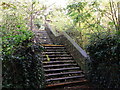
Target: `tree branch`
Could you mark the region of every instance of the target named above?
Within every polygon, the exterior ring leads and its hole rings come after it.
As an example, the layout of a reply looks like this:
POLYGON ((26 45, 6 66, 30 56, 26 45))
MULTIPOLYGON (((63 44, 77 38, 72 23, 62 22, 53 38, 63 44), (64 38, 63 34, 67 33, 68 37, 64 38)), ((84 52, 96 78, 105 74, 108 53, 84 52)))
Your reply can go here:
POLYGON ((117 26, 114 16, 113 8, 112 4, 112 0, 109 0, 110 7, 112 16, 113 22, 115 26, 116 30, 118 29, 117 26))

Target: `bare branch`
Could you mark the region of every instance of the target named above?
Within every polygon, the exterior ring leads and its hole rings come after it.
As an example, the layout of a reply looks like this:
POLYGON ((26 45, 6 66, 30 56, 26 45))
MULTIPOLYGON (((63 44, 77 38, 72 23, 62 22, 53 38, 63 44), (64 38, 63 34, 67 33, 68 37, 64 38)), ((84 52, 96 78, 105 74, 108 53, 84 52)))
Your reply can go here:
POLYGON ((104 15, 112 21, 113 21, 111 17, 110 17, 105 13, 104 15))
POLYGON ((116 11, 117 11, 115 7, 115 4, 112 0, 113 11, 116 22, 116 24, 118 24, 118 20, 116 11))
POLYGON ((113 8, 112 3, 114 1, 110 0, 109 1, 110 7, 112 15, 113 22, 115 26, 115 27, 117 31, 117 26, 114 16, 113 8))

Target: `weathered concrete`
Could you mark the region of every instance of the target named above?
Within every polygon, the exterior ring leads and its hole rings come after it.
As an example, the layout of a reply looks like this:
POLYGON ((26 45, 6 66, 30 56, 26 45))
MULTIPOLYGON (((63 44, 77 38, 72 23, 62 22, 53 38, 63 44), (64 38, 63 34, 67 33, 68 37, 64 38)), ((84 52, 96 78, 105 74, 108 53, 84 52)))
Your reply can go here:
POLYGON ((81 69, 87 73, 88 71, 88 65, 91 61, 90 62, 90 58, 87 54, 74 40, 65 32, 57 33, 51 29, 53 28, 49 27, 51 26, 46 23, 45 25, 45 29, 47 32, 49 36, 55 45, 56 44, 60 44, 65 45, 65 46, 68 52, 69 51, 70 52, 74 59, 78 64, 81 68, 81 69))
POLYGON ((38 29, 34 24, 33 30, 32 30, 35 34, 34 42, 38 42, 42 44, 52 44, 52 42, 49 37, 49 36, 45 30, 43 29, 44 30, 40 29, 38 29))

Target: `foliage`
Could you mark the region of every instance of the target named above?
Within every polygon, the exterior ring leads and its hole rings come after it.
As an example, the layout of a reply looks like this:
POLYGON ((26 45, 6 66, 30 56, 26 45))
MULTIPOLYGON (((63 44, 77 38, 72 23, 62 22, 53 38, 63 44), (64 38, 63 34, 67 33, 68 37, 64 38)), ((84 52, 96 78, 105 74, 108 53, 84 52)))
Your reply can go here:
POLYGON ((90 3, 84 0, 84 3, 83 1, 79 2, 76 2, 71 4, 67 6, 68 13, 66 14, 69 15, 73 20, 73 22, 76 27, 78 34, 79 32, 79 37, 75 37, 77 36, 73 37, 76 38, 77 41, 77 39, 80 40, 79 44, 81 47, 86 44, 86 38, 88 38, 88 35, 87 34, 95 33, 106 29, 102 27, 105 27, 103 26, 102 26, 100 22, 102 21, 103 13, 100 7, 98 6, 100 6, 99 2, 95 1, 91 1, 90 3))
POLYGON ((25 30, 27 29, 24 24, 19 23, 19 22, 16 20, 20 18, 15 17, 15 15, 12 15, 8 16, 7 14, 7 18, 5 18, 6 23, 3 23, 2 28, 1 26, 2 32, 2 38, 3 50, 3 54, 10 54, 14 53, 14 49, 17 49, 17 45, 18 47, 21 43, 22 42, 27 39, 29 40, 33 37, 33 33, 31 31, 25 30))
POLYGON ((93 0, 88 2, 88 0, 72 0, 70 1, 74 1, 68 5, 66 9, 62 9, 55 6, 53 11, 50 7, 53 5, 47 6, 42 4, 42 2, 40 3, 35 0, 31 2, 28 1, 30 0, 23 1, 25 0, 16 0, 14 1, 8 0, 3 1, 0 1, 0 12, 2 17, 0 25, 0 29, 2 33, 2 38, 3 70, 3 84, 5 88, 9 88, 11 87, 16 88, 21 87, 19 88, 31 87, 35 89, 40 88, 44 86, 44 79, 43 72, 41 67, 42 65, 40 56, 36 50, 40 50, 41 51, 40 47, 29 40, 32 40, 34 36, 32 32, 32 31, 28 31, 28 26, 31 25, 31 30, 32 30, 33 19, 34 19, 37 26, 41 28, 41 24, 40 20, 43 19, 43 20, 52 19, 50 23, 55 26, 55 30, 65 30, 80 46, 84 48, 85 45, 88 44, 87 50, 93 59, 92 64, 91 62, 90 79, 99 87, 119 87, 120 83, 119 78, 119 68, 120 60, 119 62, 120 55, 119 57, 120 43, 119 35, 120 33, 119 28, 117 4, 113 0, 109 0, 109 2, 106 2, 97 0, 93 0), (29 23, 30 19, 32 21, 29 23), (104 33, 100 34, 102 33, 100 32, 106 32, 104 33), (5 1, 10 1, 8 2, 5 1), (90 44, 89 42, 90 39, 90 44))
POLYGON ((3 88, 23 88, 21 89, 30 88, 35 89, 44 87, 44 75, 42 67, 41 69, 42 65, 41 58, 41 54, 37 52, 41 52, 41 47, 37 44, 32 43, 30 40, 26 40, 22 42, 18 49, 16 49, 12 55, 3 55, 3 62, 2 60, 3 68, 2 66, 3 70, 3 88))
POLYGON ((52 9, 49 16, 50 20, 52 20, 51 24, 55 30, 59 30, 59 31, 63 30, 67 31, 67 32, 80 46, 84 48, 84 47, 88 42, 89 44, 89 38, 91 34, 96 33, 97 35, 97 32, 106 31, 106 32, 112 34, 110 33, 115 33, 117 30, 116 26, 118 26, 117 23, 118 18, 117 17, 117 2, 111 0, 111 2, 107 2, 95 0, 91 1, 84 0, 78 1, 80 0, 76 0, 69 4, 68 4, 66 9, 62 9, 61 11, 61 8, 56 9, 52 9), (114 12, 111 11, 111 7, 112 9, 114 12), (109 4, 112 3, 112 5, 109 4))
POLYGON ((95 36, 97 35, 92 35, 91 38, 90 44, 87 45, 87 52, 88 50, 90 57, 91 55, 92 61, 91 66, 89 74, 90 75, 89 77, 92 82, 97 86, 94 87, 105 88, 119 88, 120 86, 120 79, 119 81, 120 73, 119 75, 120 71, 119 72, 120 68, 120 59, 119 61, 120 55, 120 36, 116 35, 107 35, 104 33, 99 33, 99 35, 95 36))
POLYGON ((2 20, 0 24, 1 25, 0 29, 2 34, 2 58, 0 58, 2 61, 2 65, 3 73, 2 71, 3 77, 3 88, 22 88, 22 89, 26 88, 30 88, 35 89, 44 87, 44 73, 43 73, 41 60, 42 60, 40 52, 42 51, 42 48, 40 46, 40 44, 37 44, 33 42, 32 41, 34 37, 34 35, 32 31, 28 30, 28 26, 27 25, 29 20, 27 18, 26 13, 24 14, 18 11, 22 11, 23 7, 20 8, 21 2, 18 6, 13 3, 10 3, 2 2, 0 9, 2 8, 2 20), (13 7, 14 5, 14 9, 13 7))

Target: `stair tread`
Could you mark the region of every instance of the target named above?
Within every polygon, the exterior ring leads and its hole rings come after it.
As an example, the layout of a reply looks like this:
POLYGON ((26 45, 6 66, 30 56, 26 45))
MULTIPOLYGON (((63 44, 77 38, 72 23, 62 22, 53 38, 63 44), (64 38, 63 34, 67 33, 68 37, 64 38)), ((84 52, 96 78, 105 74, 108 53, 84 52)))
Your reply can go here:
POLYGON ((51 76, 61 75, 72 74, 78 74, 84 72, 82 71, 75 71, 71 72, 67 72, 59 73, 48 74, 44 75, 48 77, 51 76))
POLYGON ((48 72, 52 71, 50 72, 54 71, 58 71, 67 70, 71 70, 80 69, 80 67, 74 67, 70 68, 65 68, 53 69, 47 69, 43 71, 47 72, 50 71, 48 72))
POLYGON ((78 80, 70 82, 59 83, 55 84, 51 84, 47 85, 47 87, 51 87, 58 86, 66 85, 70 84, 74 84, 78 83, 87 82, 87 80, 85 79, 80 79, 82 80, 78 80))
POLYGON ((48 82, 51 81, 55 81, 68 79, 81 78, 85 77, 83 76, 85 75, 80 75, 78 76, 71 76, 58 78, 47 79, 46 81, 48 82))
POLYGON ((43 64, 47 64, 48 62, 48 64, 53 63, 67 63, 76 62, 72 60, 67 60, 69 61, 51 61, 47 62, 49 61, 43 62, 43 64))
MULTIPOLYGON (((65 57, 67 58, 60 58, 56 57, 58 58, 50 58, 50 60, 62 60, 60 61, 65 60, 73 60, 72 56, 71 58, 65 57)), ((43 60, 46 60, 48 58, 43 58, 43 60)))
POLYGON ((43 44, 47 44, 52 42, 40 42, 43 44))
POLYGON ((57 51, 62 52, 67 52, 65 48, 64 50, 62 49, 45 49, 46 52, 59 52, 57 51))
POLYGON ((43 54, 68 54, 68 52, 43 52, 43 54))
MULTIPOLYGON (((48 55, 50 57, 73 57, 70 55, 48 55)), ((46 55, 42 55, 44 58, 46 55)))
POLYGON ((51 46, 49 47, 54 46, 52 47, 57 46, 55 47, 59 46, 58 47, 60 46, 63 47, 65 45, 60 45, 48 44, 42 44, 42 46, 48 47, 51 46))
POLYGON ((62 66, 60 67, 67 66, 74 66, 78 64, 58 64, 56 65, 46 65, 42 66, 45 68, 56 67, 62 66))
POLYGON ((38 37, 41 39, 50 39, 47 37, 38 37))
POLYGON ((46 49, 63 49, 64 51, 65 47, 43 47, 46 49))

